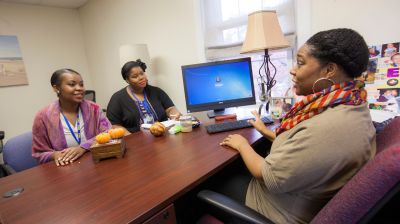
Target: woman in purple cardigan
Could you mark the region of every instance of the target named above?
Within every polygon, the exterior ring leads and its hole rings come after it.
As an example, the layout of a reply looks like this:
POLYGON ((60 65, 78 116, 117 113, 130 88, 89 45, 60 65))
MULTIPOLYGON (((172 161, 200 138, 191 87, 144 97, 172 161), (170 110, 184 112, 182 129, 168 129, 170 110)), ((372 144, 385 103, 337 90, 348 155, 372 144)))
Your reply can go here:
POLYGON ((61 69, 54 72, 50 80, 51 84, 59 99, 53 102, 38 112, 35 117, 32 130, 33 134, 32 157, 37 158, 40 163, 44 163, 54 160, 57 166, 70 164, 83 155, 90 147, 93 142, 96 135, 111 128, 111 124, 102 112, 101 107, 93 102, 84 100, 85 89, 81 75, 77 72, 71 69, 61 69))

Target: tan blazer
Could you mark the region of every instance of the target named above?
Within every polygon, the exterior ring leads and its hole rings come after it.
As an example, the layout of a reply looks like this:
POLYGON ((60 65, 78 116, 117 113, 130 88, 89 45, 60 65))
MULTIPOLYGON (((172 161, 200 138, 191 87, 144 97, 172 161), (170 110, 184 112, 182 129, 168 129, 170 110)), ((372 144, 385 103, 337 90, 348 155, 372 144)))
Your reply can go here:
POLYGON ((279 135, 273 143, 270 153, 265 159, 265 163, 262 170, 263 180, 252 179, 248 187, 246 199, 246 204, 252 208, 258 211, 277 223, 308 223, 329 200, 366 162, 374 156, 376 151, 375 130, 366 104, 356 106, 340 105, 334 108, 330 108, 322 113, 302 122, 291 129, 279 135))

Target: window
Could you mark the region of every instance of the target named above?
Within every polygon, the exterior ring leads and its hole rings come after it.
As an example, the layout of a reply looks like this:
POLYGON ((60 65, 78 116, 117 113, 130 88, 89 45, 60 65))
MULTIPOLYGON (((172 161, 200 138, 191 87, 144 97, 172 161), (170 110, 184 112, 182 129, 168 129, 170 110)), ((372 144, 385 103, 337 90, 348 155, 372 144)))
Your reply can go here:
POLYGON ((289 70, 292 65, 293 52, 296 48, 295 43, 295 25, 294 0, 202 0, 204 30, 205 50, 206 60, 211 61, 222 60, 252 56, 253 72, 256 95, 260 92, 257 79, 259 69, 263 59, 263 52, 241 55, 240 49, 246 33, 247 27, 247 15, 255 11, 262 10, 276 10, 282 30, 291 44, 291 48, 271 52, 272 62, 277 68, 277 74, 276 78, 277 82, 273 89, 272 96, 281 96, 285 94, 290 85, 290 81, 289 70))
POLYGON ((283 32, 289 35, 295 33, 294 8, 294 0, 203 0, 204 30, 206 46, 207 48, 211 47, 219 47, 227 45, 237 44, 241 43, 244 39, 247 27, 247 15, 255 11, 262 10, 276 10, 278 15, 280 24, 283 32))

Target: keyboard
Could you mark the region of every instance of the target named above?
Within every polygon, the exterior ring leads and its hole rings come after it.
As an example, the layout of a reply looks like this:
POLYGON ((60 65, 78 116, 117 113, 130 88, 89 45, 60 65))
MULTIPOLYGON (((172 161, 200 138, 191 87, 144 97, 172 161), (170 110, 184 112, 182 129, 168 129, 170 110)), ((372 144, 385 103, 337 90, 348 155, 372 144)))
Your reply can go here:
MULTIPOLYGON (((222 132, 240 129, 244 128, 253 127, 248 121, 250 119, 246 119, 244 120, 226 121, 227 122, 218 123, 205 126, 206 129, 209 134, 217 133, 222 132)), ((274 121, 267 117, 262 117, 261 120, 266 124, 267 124, 274 123, 272 122, 274 121)))

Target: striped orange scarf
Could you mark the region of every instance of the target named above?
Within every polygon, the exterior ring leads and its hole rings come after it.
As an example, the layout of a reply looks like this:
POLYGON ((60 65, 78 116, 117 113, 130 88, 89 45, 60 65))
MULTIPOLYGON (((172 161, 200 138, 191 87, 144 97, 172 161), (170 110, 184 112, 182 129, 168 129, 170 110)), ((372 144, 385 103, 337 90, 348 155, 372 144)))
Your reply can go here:
POLYGON ((295 126, 303 121, 323 112, 329 107, 334 107, 341 104, 350 105, 359 105, 366 102, 367 93, 364 89, 365 84, 361 81, 355 80, 353 81, 345 82, 334 85, 317 93, 311 94, 303 98, 301 101, 297 102, 285 116, 282 121, 280 127, 276 131, 276 135, 280 134, 287 130, 289 130, 295 126))

